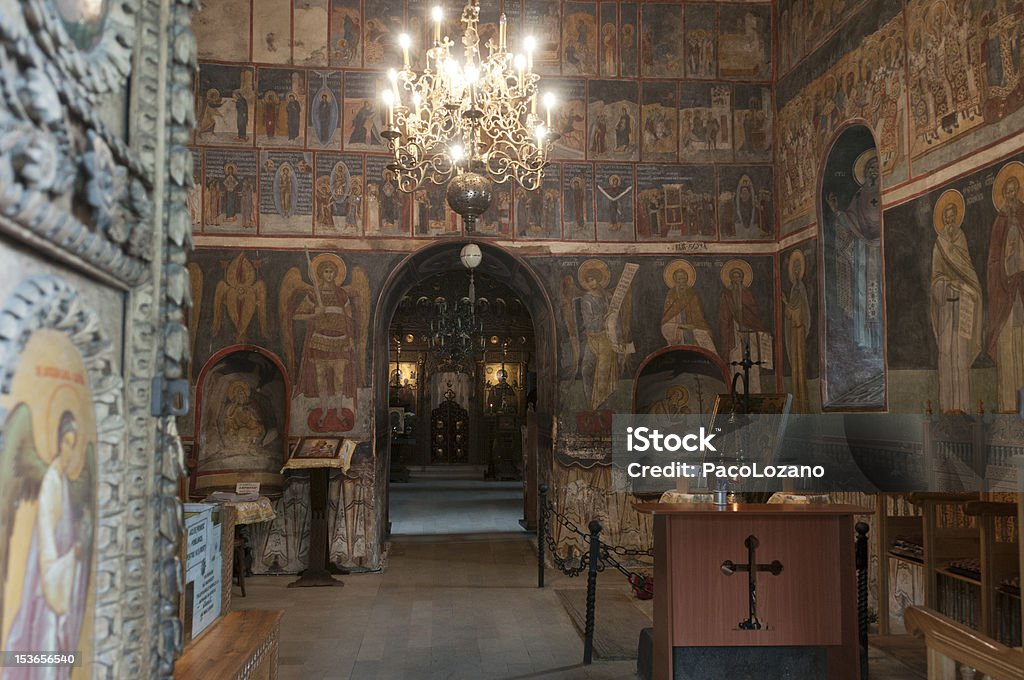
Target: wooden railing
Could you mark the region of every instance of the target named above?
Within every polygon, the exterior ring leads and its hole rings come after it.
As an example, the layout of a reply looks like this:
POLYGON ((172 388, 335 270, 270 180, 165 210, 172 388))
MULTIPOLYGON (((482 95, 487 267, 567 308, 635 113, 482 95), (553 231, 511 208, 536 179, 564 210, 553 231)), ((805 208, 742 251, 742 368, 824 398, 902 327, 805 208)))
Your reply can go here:
POLYGON ((1018 680, 1024 677, 1024 651, 1008 647, 986 637, 928 608, 911 607, 905 611, 904 620, 908 632, 925 638, 928 663, 928 680, 981 680, 986 677, 995 680, 1018 680))

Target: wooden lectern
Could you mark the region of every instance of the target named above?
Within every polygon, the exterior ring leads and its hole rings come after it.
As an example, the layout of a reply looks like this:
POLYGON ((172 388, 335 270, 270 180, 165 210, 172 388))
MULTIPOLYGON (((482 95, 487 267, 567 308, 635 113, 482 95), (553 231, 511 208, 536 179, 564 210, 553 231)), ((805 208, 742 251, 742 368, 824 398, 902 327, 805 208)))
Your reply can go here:
POLYGON ((802 648, 817 652, 830 680, 855 680, 859 679, 854 517, 871 511, 851 505, 731 505, 647 503, 635 505, 637 511, 654 515, 655 578, 653 680, 674 680, 678 647, 684 653, 713 648, 802 648))

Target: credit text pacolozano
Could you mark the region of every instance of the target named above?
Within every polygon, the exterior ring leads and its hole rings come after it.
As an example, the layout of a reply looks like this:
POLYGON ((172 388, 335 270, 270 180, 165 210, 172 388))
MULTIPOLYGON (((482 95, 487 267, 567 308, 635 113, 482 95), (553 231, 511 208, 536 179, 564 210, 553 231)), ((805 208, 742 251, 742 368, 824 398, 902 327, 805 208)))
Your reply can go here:
POLYGON ((694 464, 676 462, 664 465, 646 465, 634 462, 629 464, 626 469, 627 475, 632 478, 688 478, 700 476, 736 479, 771 479, 782 478, 819 479, 825 476, 825 469, 819 465, 761 465, 757 463, 728 465, 712 463, 694 464))

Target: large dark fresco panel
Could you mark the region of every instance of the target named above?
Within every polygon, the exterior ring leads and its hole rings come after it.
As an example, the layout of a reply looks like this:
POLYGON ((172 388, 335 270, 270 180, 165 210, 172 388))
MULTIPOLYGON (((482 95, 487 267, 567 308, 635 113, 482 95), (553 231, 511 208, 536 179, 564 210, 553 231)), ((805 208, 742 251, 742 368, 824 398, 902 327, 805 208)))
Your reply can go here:
POLYGON ((829 153, 823 178, 820 200, 825 303, 823 408, 840 410, 885 408, 886 386, 884 352, 883 288, 881 264, 881 230, 880 173, 877 149, 871 131, 864 126, 856 125, 848 128, 838 136, 829 153))

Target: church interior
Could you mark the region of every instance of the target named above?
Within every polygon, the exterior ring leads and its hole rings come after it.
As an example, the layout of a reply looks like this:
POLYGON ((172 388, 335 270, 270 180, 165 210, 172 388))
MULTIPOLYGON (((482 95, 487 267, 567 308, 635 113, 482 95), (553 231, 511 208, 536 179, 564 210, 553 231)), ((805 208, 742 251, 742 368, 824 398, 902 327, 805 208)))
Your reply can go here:
POLYGON ((1024 0, 0 0, 0 615, 0 680, 231 679, 243 680, 506 679, 1021 680, 1024 670, 1021 582, 1024 456, 1024 0), (701 452, 636 456, 633 426, 700 433, 701 452), (808 473, 748 479, 759 467, 808 473), (679 462, 677 477, 654 469, 679 462))

